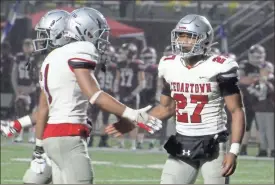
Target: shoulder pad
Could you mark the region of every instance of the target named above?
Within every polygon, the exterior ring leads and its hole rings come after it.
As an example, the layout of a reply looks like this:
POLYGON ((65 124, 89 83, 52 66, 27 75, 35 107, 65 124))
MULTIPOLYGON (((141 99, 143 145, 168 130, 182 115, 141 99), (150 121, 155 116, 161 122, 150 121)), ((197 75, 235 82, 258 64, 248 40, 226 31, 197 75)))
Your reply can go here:
POLYGON ((80 55, 85 54, 90 56, 94 61, 98 61, 99 59, 99 55, 98 51, 95 46, 91 42, 83 41, 77 41, 64 46, 67 46, 67 50, 68 49, 71 51, 72 55, 80 55))
POLYGON ((158 65, 158 74, 159 78, 164 77, 166 68, 167 66, 165 65, 167 65, 176 58, 176 55, 171 55, 167 56, 163 56, 160 60, 159 64, 158 65))

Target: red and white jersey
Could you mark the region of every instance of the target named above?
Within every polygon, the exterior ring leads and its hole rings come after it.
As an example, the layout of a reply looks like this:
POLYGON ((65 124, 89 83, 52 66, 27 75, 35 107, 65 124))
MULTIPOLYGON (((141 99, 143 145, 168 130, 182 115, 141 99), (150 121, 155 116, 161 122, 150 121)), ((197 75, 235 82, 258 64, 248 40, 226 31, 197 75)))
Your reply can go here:
POLYGON ((205 60, 199 61, 193 68, 188 68, 183 60, 180 56, 172 55, 173 56, 163 57, 160 61, 158 69, 159 77, 163 77, 170 86, 171 96, 176 102, 176 131, 180 134, 188 136, 198 136, 214 134, 226 130, 226 114, 224 110, 224 100, 220 92, 219 85, 217 81, 217 76, 222 75, 225 77, 237 77, 238 64, 234 60, 222 56, 214 55, 205 60))
POLYGON ((46 57, 42 65, 40 72, 40 84, 41 88, 45 93, 47 95, 49 108, 49 117, 48 122, 49 124, 68 123, 86 123, 86 112, 88 105, 88 99, 82 92, 78 84, 72 67, 69 66, 69 62, 72 61, 79 63, 80 67, 86 63, 90 65, 96 65, 98 61, 98 54, 97 50, 93 44, 89 42, 80 41, 82 42, 74 42, 61 47, 54 50, 46 57))

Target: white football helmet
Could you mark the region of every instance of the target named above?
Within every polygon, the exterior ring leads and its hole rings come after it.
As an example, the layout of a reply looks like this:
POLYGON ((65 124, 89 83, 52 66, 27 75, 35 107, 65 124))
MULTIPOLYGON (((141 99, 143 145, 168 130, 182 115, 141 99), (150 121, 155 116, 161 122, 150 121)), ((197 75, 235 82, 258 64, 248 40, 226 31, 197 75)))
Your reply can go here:
POLYGON ((63 37, 64 29, 66 25, 66 21, 69 15, 70 15, 67 11, 61 10, 53 10, 48 12, 43 16, 35 27, 35 31, 37 32, 37 38, 33 40, 34 50, 36 51, 40 51, 48 49, 48 47, 52 48, 56 48, 64 45, 68 43, 70 39, 63 37))
POLYGON ((199 15, 193 14, 189 14, 182 18, 178 23, 171 33, 171 41, 173 54, 180 55, 186 58, 197 55, 203 55, 207 53, 209 51, 213 41, 214 32, 212 27, 208 20, 204 17, 199 15), (186 48, 190 47, 191 43, 184 43, 179 41, 179 36, 183 33, 187 34, 190 38, 195 39, 195 42, 192 47, 191 50, 186 48))
POLYGON ((104 16, 98 11, 92 8, 85 7, 74 10, 71 14, 68 19, 67 25, 65 29, 65 37, 71 38, 78 41, 87 41, 93 43, 100 53, 102 53, 106 50, 107 46, 109 43, 109 33, 110 29, 104 16))

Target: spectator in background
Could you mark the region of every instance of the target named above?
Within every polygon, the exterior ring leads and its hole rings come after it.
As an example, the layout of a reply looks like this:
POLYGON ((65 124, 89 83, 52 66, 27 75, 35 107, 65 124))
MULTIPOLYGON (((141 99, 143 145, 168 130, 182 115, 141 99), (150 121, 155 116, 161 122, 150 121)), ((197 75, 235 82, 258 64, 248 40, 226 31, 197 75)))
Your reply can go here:
POLYGON ((267 157, 268 155, 267 149, 269 148, 271 152, 270 151, 270 156, 273 157, 275 156, 274 145, 274 103, 273 96, 274 98, 274 87, 272 81, 274 81, 274 67, 271 63, 267 62, 261 66, 259 80, 248 87, 248 92, 256 97, 256 102, 253 107, 256 113, 256 120, 258 124, 259 128, 260 136, 260 151, 257 157, 267 157))
MULTIPOLYGON (((33 97, 36 90, 36 81, 34 73, 36 72, 34 68, 32 68, 28 70, 26 66, 27 63, 29 62, 33 64, 35 59, 32 55, 32 53, 34 50, 33 46, 32 41, 31 39, 25 39, 23 42, 23 48, 22 46, 23 52, 16 53, 16 57, 12 70, 12 76, 11 76, 13 88, 14 88, 15 96, 15 111, 17 116, 21 117, 25 115, 30 114, 32 110, 32 101, 31 103, 32 98, 36 99, 36 97, 33 97)), ((29 142, 33 142, 35 141, 33 132, 33 128, 29 128, 29 142)), ((23 128, 19 135, 15 140, 15 142, 22 142, 23 138, 23 128)))
POLYGON ((11 47, 9 43, 10 42, 5 41, 5 42, 1 44, 1 63, 0 68, 1 74, 0 72, 1 84, 1 92, 7 93, 11 93, 13 90, 12 86, 11 85, 11 71, 14 60, 14 58, 11 53, 11 47))
POLYGON ((1 100, 3 96, 3 100, 1 102, 1 119, 8 119, 10 118, 9 115, 11 108, 11 103, 13 95, 13 89, 11 83, 11 76, 12 66, 14 62, 14 58, 11 53, 11 47, 9 42, 6 41, 1 44, 1 62, 0 69, 1 89, 1 100))
MULTIPOLYGON (((247 155, 247 146, 250 135, 251 130, 253 121, 255 120, 256 125, 256 129, 258 130, 258 123, 255 119, 255 112, 252 107, 254 103, 252 95, 249 93, 247 88, 256 81, 259 77, 259 72, 260 68, 259 67, 261 63, 265 62, 265 50, 262 46, 258 45, 255 45, 251 46, 248 52, 248 60, 243 60, 239 62, 240 87, 243 94, 243 99, 245 108, 246 120, 246 130, 245 134, 243 138, 242 145, 240 153, 240 155, 247 155)), ((259 137, 259 135, 258 131, 257 132, 257 137, 259 137)))

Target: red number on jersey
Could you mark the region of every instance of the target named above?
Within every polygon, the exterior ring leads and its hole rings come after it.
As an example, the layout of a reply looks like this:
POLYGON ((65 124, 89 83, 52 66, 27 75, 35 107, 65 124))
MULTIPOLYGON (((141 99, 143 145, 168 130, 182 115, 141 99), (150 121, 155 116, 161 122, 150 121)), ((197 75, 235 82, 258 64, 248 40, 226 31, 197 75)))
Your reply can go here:
MULTIPOLYGON (((201 116, 200 114, 203 109, 204 105, 208 103, 208 96, 206 95, 190 95, 190 99, 191 99, 190 103, 197 103, 197 105, 195 108, 193 113, 190 117, 191 123, 201 123, 201 116)), ((174 94, 173 98, 175 99, 177 104, 176 109, 177 122, 178 121, 184 123, 189 123, 189 118, 188 113, 179 113, 179 109, 185 109, 185 108, 187 105, 187 98, 182 94, 174 94)))
POLYGON ((225 61, 227 59, 222 57, 222 56, 218 56, 212 59, 214 60, 211 61, 217 62, 221 64, 223 64, 225 61))
POLYGON ((173 55, 166 57, 163 59, 164 61, 169 60, 174 60, 176 57, 176 55, 173 55))
POLYGON ((47 64, 45 68, 44 75, 44 85, 45 91, 47 95, 49 104, 52 102, 52 97, 49 91, 48 84, 48 78, 49 64, 47 64))

